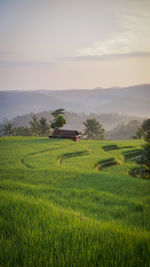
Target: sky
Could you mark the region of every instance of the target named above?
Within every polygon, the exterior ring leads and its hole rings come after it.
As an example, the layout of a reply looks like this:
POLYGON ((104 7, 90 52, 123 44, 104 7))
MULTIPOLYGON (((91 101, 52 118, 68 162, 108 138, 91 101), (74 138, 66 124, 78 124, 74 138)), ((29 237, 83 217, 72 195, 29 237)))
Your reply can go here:
POLYGON ((150 64, 150 4, 150 0, 62 0, 0 0, 0 90, 24 90, 47 89, 55 90, 68 89, 84 89, 101 87, 105 88, 112 87, 121 87, 133 85, 150 83, 150 74, 149 76, 150 64))

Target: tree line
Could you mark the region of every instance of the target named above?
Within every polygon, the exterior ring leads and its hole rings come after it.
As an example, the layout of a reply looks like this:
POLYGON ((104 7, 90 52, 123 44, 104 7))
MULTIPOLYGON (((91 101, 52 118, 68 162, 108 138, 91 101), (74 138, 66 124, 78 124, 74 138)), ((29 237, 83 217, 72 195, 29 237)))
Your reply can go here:
MULTIPOLYGON (((63 116, 65 112, 64 109, 60 108, 55 110, 50 114, 53 116, 53 120, 49 122, 47 120, 45 117, 42 117, 38 120, 35 114, 32 116, 32 120, 30 122, 30 127, 19 127, 15 128, 12 122, 8 122, 1 131, 1 135, 4 136, 15 136, 13 135, 20 136, 46 136, 50 134, 52 130, 59 129, 63 127, 66 123, 66 119, 63 116)), ((104 140, 105 138, 105 130, 99 122, 94 118, 91 118, 86 120, 83 124, 85 128, 83 135, 81 132, 81 135, 87 139, 100 140, 104 140)))
MULTIPOLYGON (((53 130, 56 129, 62 128, 66 123, 66 119, 64 118, 65 110, 61 108, 59 108, 50 113, 53 117, 53 118, 49 123, 47 120, 43 115, 40 119, 37 119, 36 115, 33 115, 29 127, 14 127, 12 122, 8 122, 8 123, 4 125, 3 129, 1 131, 1 136, 14 136, 12 135, 21 136, 46 136, 50 135, 53 130)), ((106 132, 102 125, 94 118, 88 118, 83 122, 84 128, 84 132, 80 133, 85 139, 98 140, 104 140, 105 138, 106 132)), ((146 119, 142 124, 141 127, 138 127, 136 134, 133 138, 141 138, 145 136, 145 123, 150 119, 146 119)), ((136 126, 137 128, 137 121, 134 121, 130 122, 131 126, 136 126)))
POLYGON ((64 114, 64 109, 58 109, 54 111, 50 114, 53 116, 53 120, 49 122, 47 120, 45 117, 42 117, 38 120, 35 114, 34 116, 33 114, 32 119, 30 122, 30 127, 14 127, 12 122, 8 122, 8 123, 4 125, 3 129, 1 130, 1 134, 4 136, 12 136, 16 135, 17 136, 21 135, 24 136, 46 136, 49 134, 50 134, 51 129, 61 128, 66 122, 65 118, 61 115, 64 114))

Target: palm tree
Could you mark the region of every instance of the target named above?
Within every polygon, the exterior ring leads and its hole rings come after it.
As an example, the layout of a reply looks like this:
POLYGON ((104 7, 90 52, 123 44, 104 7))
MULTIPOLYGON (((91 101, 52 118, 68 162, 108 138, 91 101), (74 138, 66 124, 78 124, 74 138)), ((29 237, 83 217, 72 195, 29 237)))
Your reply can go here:
POLYGON ((49 126, 47 122, 47 119, 43 117, 41 117, 41 119, 39 121, 39 127, 42 134, 43 135, 45 135, 47 129, 48 131, 49 127, 49 126))
POLYGON ((31 127, 32 132, 36 135, 40 134, 39 133, 39 130, 40 126, 38 121, 36 115, 33 115, 32 117, 32 121, 30 121, 31 127))
POLYGON ((12 123, 10 122, 6 125, 4 125, 4 129, 2 131, 4 136, 13 136, 15 132, 15 130, 12 123))

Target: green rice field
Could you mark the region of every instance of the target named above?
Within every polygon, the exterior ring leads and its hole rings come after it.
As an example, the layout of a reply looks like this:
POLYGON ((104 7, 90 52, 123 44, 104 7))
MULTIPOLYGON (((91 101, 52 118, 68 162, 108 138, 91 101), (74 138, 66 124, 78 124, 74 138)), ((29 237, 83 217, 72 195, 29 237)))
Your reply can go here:
POLYGON ((129 168, 136 166, 135 162, 131 160, 130 155, 136 156, 142 148, 143 140, 107 141, 83 141, 76 143, 70 140, 44 138, 40 137, 1 137, 0 142, 0 266, 21 267, 29 266, 36 267, 81 267, 116 267, 150 267, 150 180, 132 177, 128 175, 129 168))

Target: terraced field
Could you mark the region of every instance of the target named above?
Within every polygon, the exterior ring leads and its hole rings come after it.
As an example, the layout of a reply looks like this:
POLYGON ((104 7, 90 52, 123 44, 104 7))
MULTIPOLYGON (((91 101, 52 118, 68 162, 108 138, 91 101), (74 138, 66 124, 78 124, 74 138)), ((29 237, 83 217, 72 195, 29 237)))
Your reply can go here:
POLYGON ((108 141, 82 141, 78 143, 68 140, 28 137, 30 138, 16 137, 0 138, 0 209, 0 266, 62 266, 66 267, 91 266, 109 267, 119 266, 150 267, 150 181, 145 179, 139 179, 129 176, 128 171, 135 163, 129 159, 138 154, 142 148, 143 140, 119 141, 112 142, 108 141))

